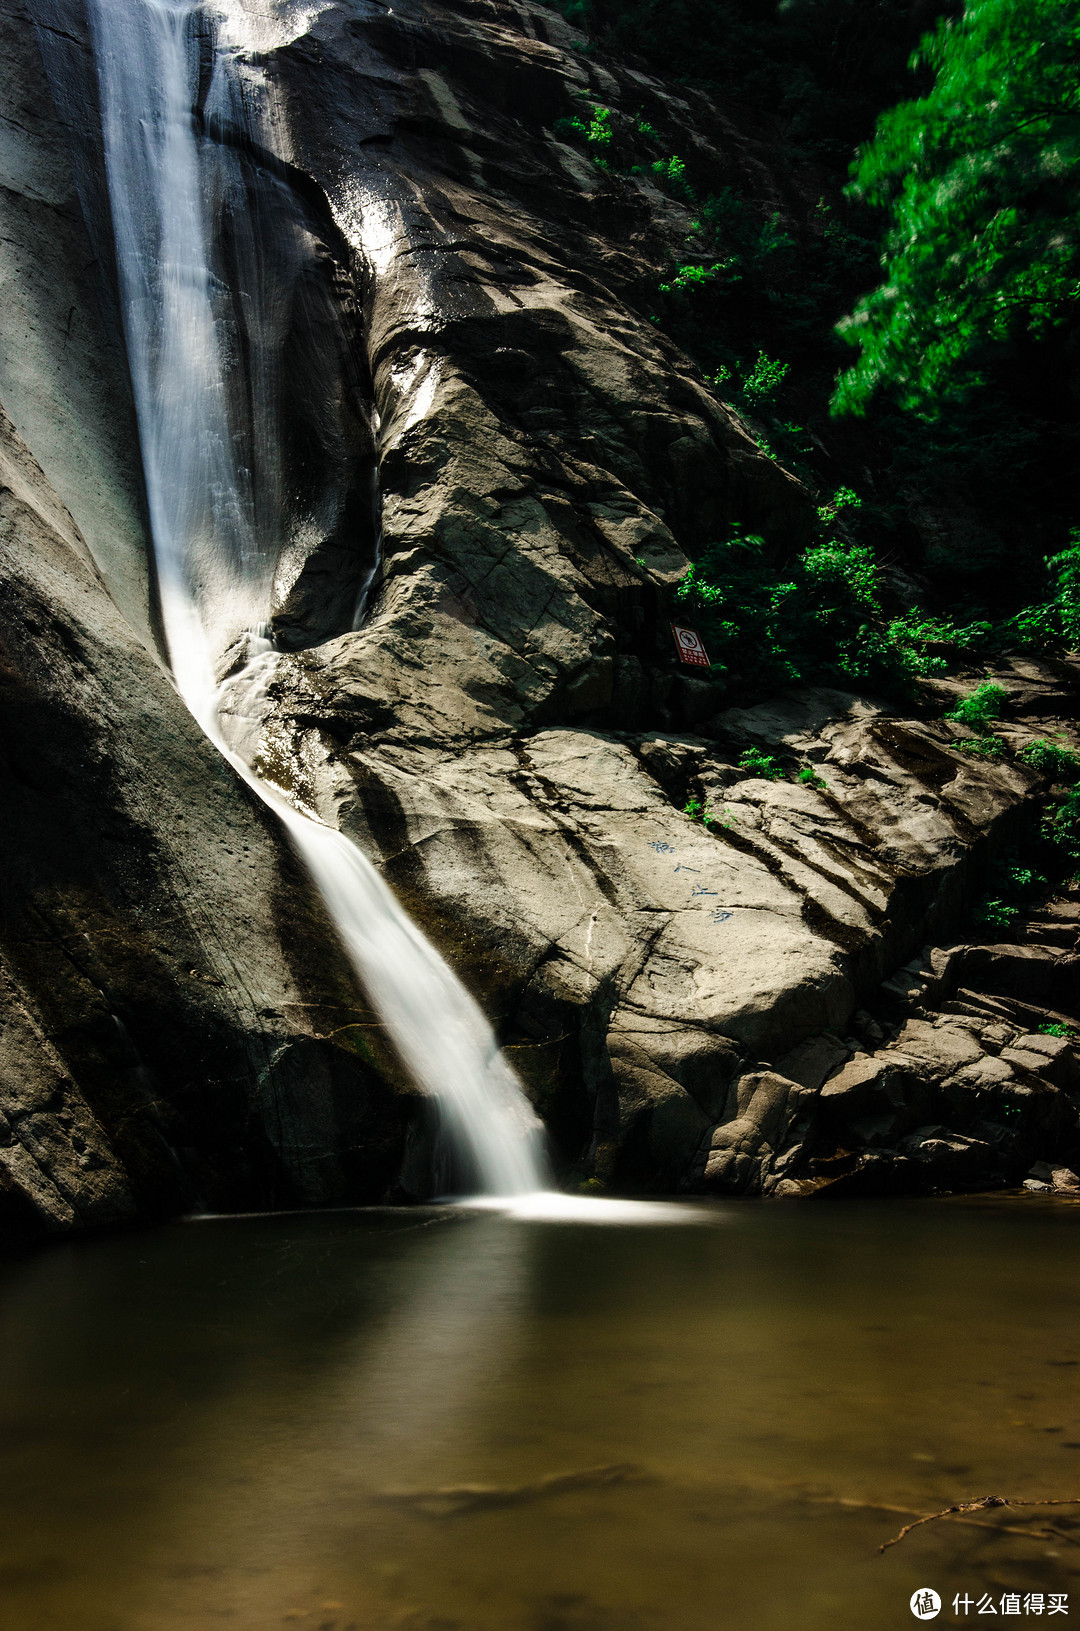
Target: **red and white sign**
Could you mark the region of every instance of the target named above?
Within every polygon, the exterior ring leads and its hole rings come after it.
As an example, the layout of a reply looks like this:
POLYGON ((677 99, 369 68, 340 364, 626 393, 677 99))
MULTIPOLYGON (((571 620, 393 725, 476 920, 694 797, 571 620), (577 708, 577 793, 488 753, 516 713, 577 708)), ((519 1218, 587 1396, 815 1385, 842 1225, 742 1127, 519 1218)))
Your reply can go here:
POLYGON ((709 667, 710 663, 699 635, 693 630, 672 624, 672 629, 681 662, 689 665, 709 667))

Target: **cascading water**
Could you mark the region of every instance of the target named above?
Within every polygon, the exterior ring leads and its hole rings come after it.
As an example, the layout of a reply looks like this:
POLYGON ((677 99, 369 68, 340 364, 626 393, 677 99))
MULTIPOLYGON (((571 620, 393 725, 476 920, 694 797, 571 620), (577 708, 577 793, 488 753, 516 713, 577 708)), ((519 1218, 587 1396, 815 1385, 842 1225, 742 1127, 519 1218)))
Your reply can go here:
POLYGON ((167 649, 177 687, 204 731, 281 820, 324 899, 351 961, 411 1077, 439 1104, 443 1123, 486 1196, 522 1196, 542 1191, 544 1182, 541 1127, 475 1002, 407 917, 372 865, 345 836, 292 807, 279 791, 260 780, 228 735, 215 663, 243 637, 254 657, 228 688, 229 710, 257 691, 278 659, 264 636, 283 539, 277 519, 283 492, 273 353, 278 291, 269 261, 275 246, 260 243, 239 154, 243 147, 267 149, 266 85, 227 37, 225 18, 196 0, 90 0, 117 263, 167 649), (214 215, 231 199, 231 264, 242 271, 245 286, 231 289, 214 262, 214 215))

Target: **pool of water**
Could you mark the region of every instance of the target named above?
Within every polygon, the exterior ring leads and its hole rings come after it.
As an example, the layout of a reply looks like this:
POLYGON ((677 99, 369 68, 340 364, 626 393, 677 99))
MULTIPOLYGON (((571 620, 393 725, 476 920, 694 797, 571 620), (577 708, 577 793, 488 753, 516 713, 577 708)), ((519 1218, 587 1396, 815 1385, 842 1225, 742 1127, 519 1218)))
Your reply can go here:
POLYGON ((1015 1510, 926 1526, 881 1556, 875 1549, 913 1515, 988 1494, 1035 1498, 1080 1496, 1080 1209, 1062 1199, 1028 1198, 715 1205, 679 1224, 589 1223, 452 1210, 354 1212, 212 1220, 47 1249, 0 1266, 0 1623, 6 1631, 263 1631, 781 1631, 911 1626, 910 1593, 931 1586, 946 1600, 938 1623, 958 1623, 951 1600, 1009 1593, 1069 1594, 1067 1624, 1080 1610, 1080 1508, 1015 1510))

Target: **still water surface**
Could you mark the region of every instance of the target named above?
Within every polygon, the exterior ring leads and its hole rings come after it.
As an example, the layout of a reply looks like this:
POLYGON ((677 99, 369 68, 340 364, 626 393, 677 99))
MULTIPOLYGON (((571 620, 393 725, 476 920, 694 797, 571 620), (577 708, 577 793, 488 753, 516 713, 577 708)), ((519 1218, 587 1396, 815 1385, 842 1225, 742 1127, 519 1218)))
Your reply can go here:
POLYGON ((715 1205, 704 1221, 671 1227, 597 1226, 458 1212, 363 1212, 205 1221, 52 1249, 0 1266, 0 1623, 6 1631, 390 1631, 814 1631, 912 1626, 909 1594, 930 1585, 947 1601, 938 1623, 955 1625, 954 1593, 1069 1592, 1069 1625, 1080 1615, 1080 1505, 1049 1539, 942 1523, 921 1530, 880 1558, 874 1549, 913 1514, 979 1495, 1080 1496, 1080 1208, 1034 1195, 1024 1199, 715 1205))

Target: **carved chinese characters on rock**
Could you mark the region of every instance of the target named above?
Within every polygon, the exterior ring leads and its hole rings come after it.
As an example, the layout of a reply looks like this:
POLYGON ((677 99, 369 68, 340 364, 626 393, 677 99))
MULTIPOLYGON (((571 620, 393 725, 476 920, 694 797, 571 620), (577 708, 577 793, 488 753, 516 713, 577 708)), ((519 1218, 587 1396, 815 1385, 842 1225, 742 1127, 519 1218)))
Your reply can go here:
MULTIPOLYGON (((732 918, 732 911, 707 904, 717 898, 718 892, 704 883, 694 882, 689 878, 684 881, 690 884, 690 901, 708 906, 710 921, 720 925, 732 918)), ((676 856, 677 852, 675 846, 663 839, 657 839, 650 842, 648 847, 658 856, 676 856)), ((677 860, 673 867, 673 874, 686 873, 700 875, 701 869, 677 860)))

